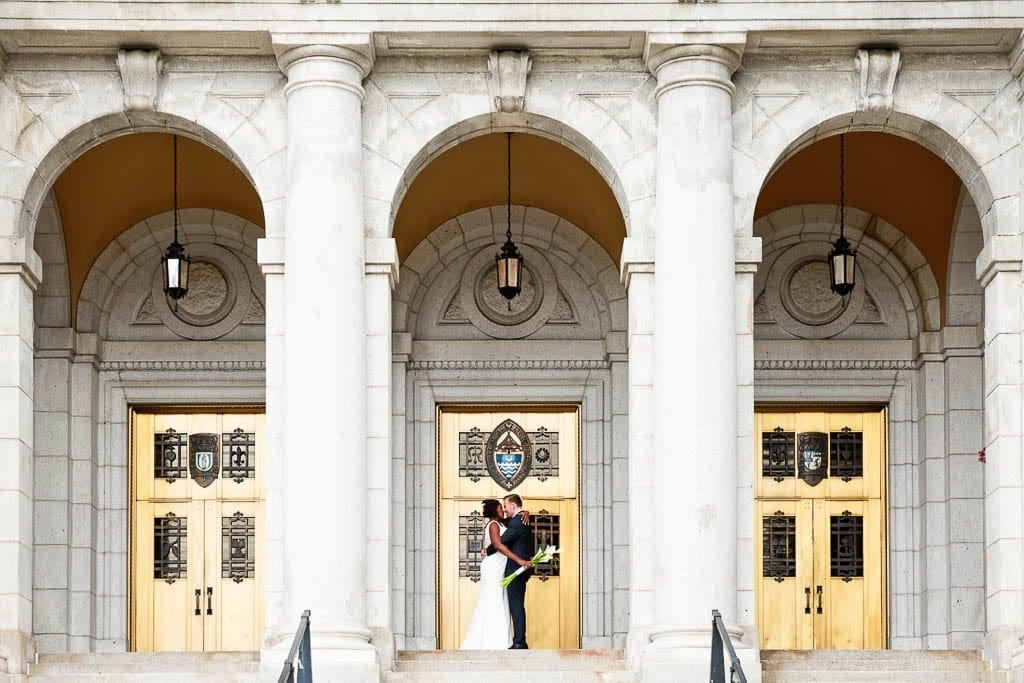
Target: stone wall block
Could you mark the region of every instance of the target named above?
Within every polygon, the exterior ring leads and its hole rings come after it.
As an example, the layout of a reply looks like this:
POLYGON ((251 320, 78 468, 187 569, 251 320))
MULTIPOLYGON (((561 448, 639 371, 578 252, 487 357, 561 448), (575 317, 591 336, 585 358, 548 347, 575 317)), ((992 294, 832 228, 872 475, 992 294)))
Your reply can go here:
POLYGON ((236 111, 229 109, 226 105, 210 96, 210 92, 216 77, 215 73, 178 72, 174 70, 174 60, 170 60, 164 76, 159 105, 161 111, 173 114, 189 121, 199 122, 203 119, 204 125, 218 132, 224 140, 224 133, 233 130, 234 126, 220 127, 206 120, 204 116, 209 116, 212 111, 219 109, 224 110, 213 120, 222 121, 231 113, 240 116, 236 111))

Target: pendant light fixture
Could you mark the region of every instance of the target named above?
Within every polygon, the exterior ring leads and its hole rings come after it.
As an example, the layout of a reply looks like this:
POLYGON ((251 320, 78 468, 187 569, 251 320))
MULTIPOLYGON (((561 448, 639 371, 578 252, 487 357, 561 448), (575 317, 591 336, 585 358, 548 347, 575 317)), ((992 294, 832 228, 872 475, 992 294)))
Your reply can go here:
POLYGON ((840 152, 839 158, 840 200, 839 206, 840 228, 840 234, 828 256, 831 290, 841 296, 845 296, 854 290, 855 282, 855 269, 856 253, 852 249, 844 234, 845 217, 845 135, 841 133, 839 143, 840 152))
POLYGON ((174 232, 173 241, 168 247, 162 259, 164 293, 170 298, 171 306, 174 311, 178 311, 178 301, 185 296, 188 290, 188 283, 190 260, 183 247, 178 240, 178 152, 177 148, 178 136, 174 134, 173 139, 173 222, 174 232))
POLYGON ((511 300, 520 294, 523 259, 512 239, 511 232, 511 142, 512 132, 506 133, 507 140, 507 220, 506 241, 496 256, 497 278, 498 291, 508 302, 508 309, 511 310, 511 300))

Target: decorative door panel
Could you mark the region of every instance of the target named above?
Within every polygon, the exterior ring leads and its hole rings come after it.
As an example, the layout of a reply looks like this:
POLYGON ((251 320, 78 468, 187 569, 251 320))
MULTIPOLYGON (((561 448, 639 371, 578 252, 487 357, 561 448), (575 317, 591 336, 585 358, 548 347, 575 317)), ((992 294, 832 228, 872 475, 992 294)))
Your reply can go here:
POLYGON ((759 623, 762 649, 813 649, 813 621, 809 616, 813 607, 813 565, 812 501, 782 501, 759 502, 756 517, 760 527, 755 535, 759 570, 756 577, 759 623))
POLYGON ((481 502, 487 498, 501 499, 510 492, 520 495, 530 513, 536 547, 553 544, 563 550, 552 563, 538 567, 527 588, 527 639, 532 649, 570 649, 579 648, 579 522, 577 489, 579 428, 577 406, 554 406, 544 409, 511 406, 507 409, 463 407, 443 408, 439 414, 439 582, 441 591, 439 615, 439 645, 442 650, 459 648, 476 602, 484 522, 481 502))
POLYGON ((135 420, 134 482, 137 498, 143 500, 222 499, 254 500, 262 495, 262 468, 257 466, 257 454, 262 452, 262 429, 263 415, 243 413, 217 414, 151 414, 136 413, 135 420))
POLYGON ((262 503, 259 479, 263 416, 258 414, 138 414, 133 414, 133 486, 131 647, 137 651, 258 651, 262 597, 262 503))
POLYGON ((758 413, 757 439, 760 452, 756 464, 758 498, 881 498, 882 491, 884 443, 883 412, 817 412, 813 413, 758 413))
POLYGON ((886 646, 885 548, 884 465, 884 411, 865 413, 757 413, 755 422, 758 438, 755 466, 759 468, 756 509, 755 551, 757 616, 763 649, 878 649, 886 646))

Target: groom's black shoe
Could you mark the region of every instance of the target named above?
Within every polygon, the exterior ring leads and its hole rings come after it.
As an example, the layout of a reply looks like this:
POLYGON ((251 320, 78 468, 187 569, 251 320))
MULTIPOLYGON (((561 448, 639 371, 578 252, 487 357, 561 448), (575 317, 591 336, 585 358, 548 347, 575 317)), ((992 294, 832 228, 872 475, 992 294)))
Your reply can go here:
POLYGON ((513 644, 513 645, 508 648, 510 649, 529 649, 527 645, 523 644, 513 644))

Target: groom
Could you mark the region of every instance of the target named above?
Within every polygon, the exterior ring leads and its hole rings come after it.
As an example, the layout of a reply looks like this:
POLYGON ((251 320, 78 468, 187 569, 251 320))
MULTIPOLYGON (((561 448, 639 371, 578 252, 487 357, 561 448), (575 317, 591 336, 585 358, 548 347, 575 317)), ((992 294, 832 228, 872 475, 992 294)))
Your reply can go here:
MULTIPOLYGON (((512 575, 520 566, 529 567, 534 553, 533 530, 522 519, 522 500, 518 494, 508 494, 503 500, 503 507, 506 517, 506 530, 501 537, 501 541, 511 553, 507 558, 504 576, 512 575)), ((528 569, 513 580, 507 589, 509 608, 513 626, 513 642, 510 649, 528 649, 526 638, 526 623, 525 602, 526 584, 532 573, 532 569, 528 569)), ((487 547, 487 555, 493 554, 496 550, 492 545, 487 547)))

